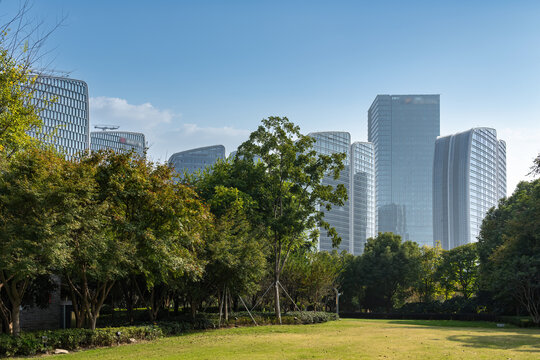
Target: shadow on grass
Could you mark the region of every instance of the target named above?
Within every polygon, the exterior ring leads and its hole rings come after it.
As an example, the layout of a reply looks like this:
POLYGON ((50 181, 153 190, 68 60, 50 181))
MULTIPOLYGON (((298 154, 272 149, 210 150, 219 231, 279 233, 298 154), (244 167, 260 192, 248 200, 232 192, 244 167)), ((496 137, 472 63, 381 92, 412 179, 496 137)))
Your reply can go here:
POLYGON ((465 335, 453 335, 446 338, 450 341, 460 342, 463 346, 468 347, 490 349, 514 350, 526 352, 539 353, 540 355, 540 338, 531 335, 523 334, 488 335, 465 335), (529 346, 534 349, 518 349, 524 346, 529 346))

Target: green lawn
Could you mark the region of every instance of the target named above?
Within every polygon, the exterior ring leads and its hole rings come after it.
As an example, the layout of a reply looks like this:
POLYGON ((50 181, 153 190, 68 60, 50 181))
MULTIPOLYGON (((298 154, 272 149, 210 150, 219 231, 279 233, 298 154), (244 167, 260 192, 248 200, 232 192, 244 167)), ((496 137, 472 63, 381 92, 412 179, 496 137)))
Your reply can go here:
POLYGON ((445 321, 369 320, 343 320, 315 325, 275 326, 249 327, 217 330, 161 339, 153 342, 126 345, 110 348, 89 350, 67 355, 60 355, 62 359, 265 359, 401 359, 540 359, 540 329, 498 328, 494 324, 488 323, 445 321))

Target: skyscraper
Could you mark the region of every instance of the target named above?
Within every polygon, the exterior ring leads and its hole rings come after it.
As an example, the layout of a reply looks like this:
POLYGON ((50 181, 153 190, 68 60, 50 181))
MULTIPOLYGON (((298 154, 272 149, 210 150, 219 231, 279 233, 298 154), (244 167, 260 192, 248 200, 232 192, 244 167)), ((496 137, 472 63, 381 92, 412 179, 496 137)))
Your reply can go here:
MULTIPOLYGON (((345 153, 346 157, 344 161, 345 166, 337 180, 330 176, 326 176, 323 180, 323 184, 335 186, 342 183, 348 192, 348 199, 343 206, 333 206, 331 210, 325 213, 324 219, 337 231, 342 240, 337 250, 341 251, 345 250, 354 255, 362 254, 367 238, 375 236, 375 214, 374 171, 373 148, 372 144, 365 142, 356 142, 351 145, 351 135, 346 132, 318 132, 307 134, 315 139, 314 149, 317 153, 327 155, 335 153, 345 153)), ((328 237, 325 229, 321 228, 318 246, 320 251, 333 251, 332 239, 328 237)))
POLYGON ((84 81, 63 77, 39 75, 34 85, 36 104, 41 109, 40 116, 44 122, 41 131, 30 131, 29 134, 46 143, 54 145, 56 149, 70 157, 89 149, 89 110, 88 87, 84 81))
MULTIPOLYGON (((323 180, 323 185, 330 185, 335 187, 339 184, 343 184, 349 196, 342 206, 333 205, 331 211, 325 211, 324 220, 334 227, 341 238, 341 242, 337 250, 339 251, 346 250, 353 254, 353 245, 351 241, 353 228, 351 221, 352 213, 351 208, 352 200, 350 194, 350 172, 350 150, 351 138, 349 133, 345 132, 315 132, 307 135, 315 139, 314 149, 318 154, 329 155, 335 153, 345 153, 347 157, 343 160, 345 166, 337 180, 330 176, 326 176, 323 180)), ((327 231, 321 227, 318 247, 320 251, 333 251, 332 238, 327 236, 327 231)))
POLYGON ((375 193, 374 153, 372 144, 368 142, 354 142, 351 146, 351 158, 352 162, 351 169, 351 193, 353 201, 352 213, 353 241, 353 249, 352 254, 359 255, 363 253, 365 245, 367 239, 376 236, 375 193))
POLYGON ((404 240, 412 240, 422 245, 433 245, 432 216, 432 183, 433 155, 435 140, 440 134, 440 95, 377 95, 368 111, 368 141, 373 143, 375 158, 375 179, 378 232, 391 232, 401 235, 404 240))
POLYGON ((467 131, 456 134, 438 138, 436 142, 433 175, 433 233, 434 241, 440 241, 443 249, 449 249, 469 243, 476 242, 484 216, 490 208, 497 205, 498 200, 506 196, 506 143, 502 140, 498 140, 495 128, 474 128, 467 131))
POLYGON ((214 145, 205 147, 197 148, 184 151, 173 154, 169 159, 169 164, 173 166, 178 173, 181 174, 185 171, 191 174, 199 170, 202 171, 207 167, 212 165, 219 159, 225 159, 225 147, 222 145, 214 145))
POLYGON ((92 151, 111 149, 116 152, 129 151, 133 151, 140 156, 144 156, 146 144, 144 134, 135 132, 111 131, 96 131, 90 133, 90 146, 92 151))

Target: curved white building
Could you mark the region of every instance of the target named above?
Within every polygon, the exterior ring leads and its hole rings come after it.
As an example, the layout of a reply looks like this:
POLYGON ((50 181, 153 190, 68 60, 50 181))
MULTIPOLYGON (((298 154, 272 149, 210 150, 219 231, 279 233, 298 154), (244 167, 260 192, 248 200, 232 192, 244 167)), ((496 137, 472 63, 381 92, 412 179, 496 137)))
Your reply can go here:
POLYGON ((498 200, 506 196, 506 145, 504 141, 497 139, 496 129, 482 127, 436 139, 433 172, 433 227, 434 241, 440 241, 443 249, 449 249, 469 243, 476 242, 483 219, 490 208, 497 205, 498 200))

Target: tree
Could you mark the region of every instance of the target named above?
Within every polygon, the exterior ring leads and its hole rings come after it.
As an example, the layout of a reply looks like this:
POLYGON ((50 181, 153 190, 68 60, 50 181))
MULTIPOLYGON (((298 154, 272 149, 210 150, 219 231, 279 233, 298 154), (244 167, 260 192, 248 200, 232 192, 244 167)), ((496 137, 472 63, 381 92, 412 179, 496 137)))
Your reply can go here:
POLYGON ((418 274, 418 281, 415 287, 421 302, 429 302, 433 300, 438 290, 438 280, 439 278, 437 272, 441 259, 442 249, 439 243, 435 247, 423 246, 420 248, 421 252, 420 261, 420 268, 418 274))
POLYGON ((13 334, 18 335, 20 331, 19 310, 25 294, 32 280, 41 275, 48 274, 55 268, 59 267, 65 259, 65 247, 60 238, 56 226, 58 215, 59 194, 57 185, 61 183, 62 167, 65 161, 52 151, 46 150, 33 149, 17 154, 8 162, 5 158, 1 159, 0 188, 0 288, 5 290, 10 303, 13 334))
POLYGON ((30 145, 35 145, 35 140, 27 133, 31 131, 36 132, 40 130, 42 123, 39 113, 42 107, 55 100, 36 97, 34 85, 38 76, 36 63, 48 52, 43 52, 43 46, 50 35, 60 27, 65 18, 61 18, 56 24, 49 28, 44 27, 44 23, 37 21, 30 16, 32 5, 30 0, 20 2, 18 11, 2 25, 0 25, 0 154, 10 156, 15 152, 30 145))
POLYGON ((354 256, 350 254, 345 254, 343 262, 343 269, 338 280, 339 286, 343 294, 340 299, 340 308, 350 311, 356 311, 361 310, 361 304, 363 301, 365 293, 364 280, 362 269, 362 256, 354 256))
POLYGON ((533 166, 531 166, 531 172, 528 174, 531 175, 540 175, 540 154, 534 159, 533 164, 533 166))
POLYGON ((497 300, 507 303, 512 300, 515 305, 523 308, 528 312, 536 324, 540 324, 540 178, 531 182, 520 182, 511 197, 500 201, 498 207, 489 211, 482 224, 478 245, 480 257, 480 276, 482 288, 489 291, 497 300))
POLYGON ((104 302, 116 280, 125 274, 127 268, 129 244, 119 241, 112 231, 110 218, 107 213, 110 204, 103 197, 101 200, 96 176, 103 160, 97 153, 92 156, 67 162, 62 173, 62 181, 60 186, 61 202, 61 213, 58 220, 58 226, 62 229, 61 234, 67 247, 67 260, 61 270, 70 293, 76 320, 77 327, 81 327, 85 319, 89 320, 91 329, 95 329, 97 320, 104 302))
POLYGON ((439 277, 444 285, 446 297, 450 293, 454 291, 460 292, 466 299, 470 298, 477 290, 478 265, 478 254, 475 242, 457 247, 442 253, 442 258, 437 271, 439 277))
POLYGON ((369 239, 362 255, 361 266, 362 282, 365 287, 365 296, 363 302, 365 307, 372 310, 383 308, 388 312, 393 308, 395 302, 401 298, 406 298, 405 292, 413 286, 417 279, 420 267, 420 250, 417 244, 409 241, 402 243, 400 236, 392 233, 379 233, 378 237, 369 239))
POLYGON ((338 281, 340 273, 343 270, 344 254, 340 255, 335 250, 331 253, 327 252, 315 252, 308 248, 306 251, 296 253, 291 255, 285 267, 282 275, 283 283, 286 287, 296 303, 300 302, 304 305, 309 305, 315 310, 324 310, 326 305, 326 300, 334 294, 334 288, 339 286, 338 281))
POLYGON ((214 214, 215 223, 214 230, 206 241, 209 255, 209 262, 205 269, 206 277, 218 294, 219 303, 225 307, 225 317, 228 321, 228 304, 232 294, 240 296, 253 294, 258 288, 260 281, 266 270, 266 250, 265 245, 261 239, 256 237, 256 233, 248 220, 246 212, 251 205, 249 199, 237 189, 227 188, 219 185, 215 190, 214 196, 208 200, 211 210, 214 214))
MULTIPOLYGON (((0 151, 3 155, 11 156, 14 152, 31 144, 35 141, 28 133, 29 130, 35 130, 39 129, 42 123, 41 119, 38 115, 38 109, 35 105, 34 98, 34 93, 31 89, 36 79, 24 65, 17 62, 9 56, 8 50, 0 47, 0 151)), ((0 46, 2 42, 0 38, 0 46)))
POLYGON ((335 188, 321 183, 325 175, 332 174, 336 180, 343 168, 344 154, 318 155, 312 148, 314 139, 300 133, 300 129, 286 118, 270 117, 263 120, 261 126, 250 135, 250 139, 240 146, 235 163, 242 162, 261 170, 258 184, 249 195, 257 202, 257 208, 260 215, 258 219, 267 231, 270 246, 276 317, 281 324, 280 295, 280 276, 290 254, 309 241, 317 241, 319 233, 318 227, 325 228, 337 247, 341 239, 337 233, 324 219, 324 213, 321 209, 330 210, 332 204, 342 205, 347 196, 345 187, 340 184, 335 188), (259 159, 255 164, 251 159, 259 159))
POLYGON ((195 250, 198 244, 202 242, 205 229, 211 220, 208 212, 191 188, 174 182, 172 170, 168 165, 155 165, 131 153, 100 152, 92 155, 99 164, 96 175, 101 201, 106 201, 108 205, 107 212, 111 219, 112 232, 116 242, 125 246, 123 250, 129 258, 129 280, 136 289, 140 297, 144 302, 151 320, 155 319, 170 293, 168 286, 182 276, 201 276, 204 267, 199 261, 195 250))

